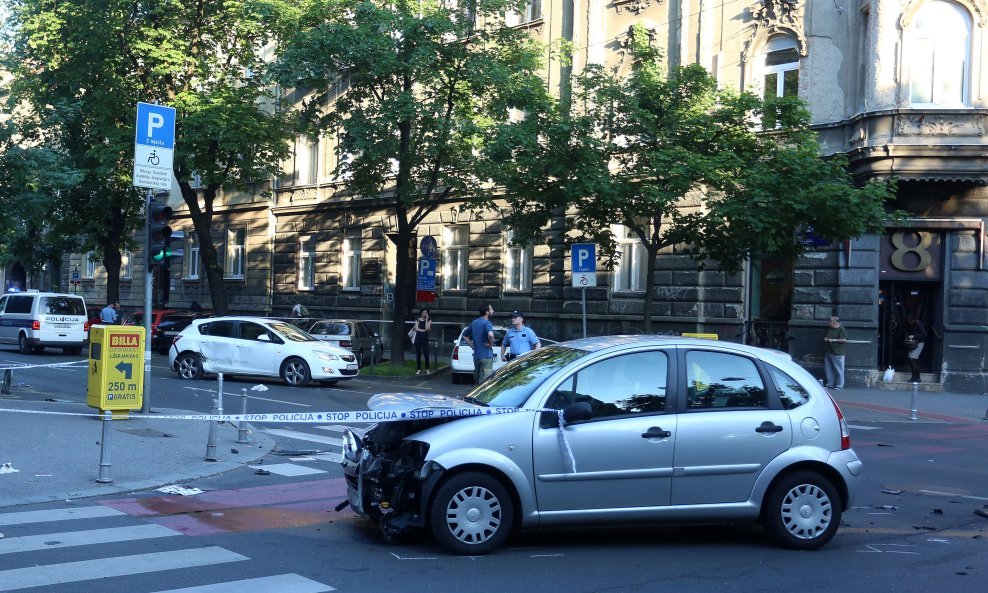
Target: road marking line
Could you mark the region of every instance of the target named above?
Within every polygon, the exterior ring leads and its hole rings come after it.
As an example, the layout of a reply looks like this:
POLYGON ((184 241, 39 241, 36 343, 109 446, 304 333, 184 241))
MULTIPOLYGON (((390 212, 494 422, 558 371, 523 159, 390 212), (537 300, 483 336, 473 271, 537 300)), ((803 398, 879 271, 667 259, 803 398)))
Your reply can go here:
POLYGON ((860 425, 848 424, 848 429, 867 430, 881 430, 881 427, 868 426, 860 425))
POLYGON ((12 591, 25 588, 50 586, 60 584, 178 569, 248 560, 248 557, 217 547, 210 547, 151 553, 37 566, 0 571, 0 591, 12 591))
MULTIPOLYGON (((248 395, 248 399, 253 399, 304 407, 313 407, 309 404, 300 403, 274 399, 248 395)), ((184 387, 184 389, 195 391, 204 391, 215 395, 215 390, 193 387, 184 387)), ((234 393, 224 392, 224 397, 230 397, 239 398, 243 396, 238 393, 234 393)))
POLYGON ((281 429, 262 429, 262 432, 269 434, 300 440, 310 441, 342 447, 344 441, 338 438, 326 437, 305 432, 281 429))
POLYGON ((66 509, 53 509, 49 510, 16 512, 0 514, 0 526, 25 524, 77 519, 97 518, 102 517, 124 515, 121 511, 103 506, 94 506, 66 509))
POLYGON ((96 544, 101 544, 176 536, 182 533, 154 524, 59 533, 51 533, 38 535, 6 538, 0 540, 0 554, 45 550, 96 544))
POLYGON ((159 593, 241 593, 246 590, 255 593, 321 593, 335 591, 336 589, 293 573, 206 585, 155 592, 159 593))
POLYGON ((972 500, 984 501, 988 501, 988 497, 982 497, 970 495, 964 495, 956 493, 938 491, 928 490, 919 490, 918 493, 923 494, 940 496, 951 497, 957 497, 972 500))

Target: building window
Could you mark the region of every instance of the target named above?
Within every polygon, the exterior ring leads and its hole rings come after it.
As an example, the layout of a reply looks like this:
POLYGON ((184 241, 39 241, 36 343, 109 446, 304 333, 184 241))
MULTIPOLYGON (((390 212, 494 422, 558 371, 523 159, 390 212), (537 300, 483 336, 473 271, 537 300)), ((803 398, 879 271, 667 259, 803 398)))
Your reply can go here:
POLYGON ((762 67, 762 75, 763 95, 765 99, 780 97, 798 96, 798 79, 799 55, 796 41, 790 37, 784 36, 776 36, 769 40, 764 49, 762 67))
POLYGON ((185 279, 198 279, 199 275, 200 255, 198 241, 195 232, 189 232, 186 236, 185 254, 183 264, 183 271, 185 279))
POLYGON ((516 26, 532 22, 542 18, 541 4, 541 0, 533 0, 527 3, 521 12, 513 10, 508 11, 505 16, 505 21, 508 26, 516 26))
POLYGON ((611 225, 611 230, 615 237, 619 257, 615 264, 613 271, 614 282, 612 290, 616 292, 637 291, 644 291, 646 280, 646 255, 644 247, 639 238, 623 225, 611 225))
POLYGON ((311 185, 317 183, 318 167, 318 142, 310 137, 306 136, 302 136, 298 138, 295 149, 295 177, 297 185, 311 185))
POLYGON ((469 249, 469 225, 457 225, 443 228, 443 244, 444 248, 443 259, 443 289, 448 290, 465 290, 467 286, 467 261, 469 249))
POLYGON ((907 52, 905 64, 909 66, 910 99, 912 105, 965 106, 969 76, 969 62, 972 18, 968 12, 956 4, 940 0, 935 0, 926 4, 919 10, 905 35, 907 52))
POLYGON ((246 231, 243 228, 227 229, 226 237, 225 258, 224 277, 229 278, 243 278, 244 274, 244 266, 246 231))
POLYGON ((532 248, 510 244, 514 235, 513 231, 507 231, 505 235, 504 278, 504 289, 510 291, 530 291, 532 275, 532 248))
POLYGON ((360 285, 361 263, 361 240, 359 236, 346 236, 343 240, 342 248, 341 267, 341 276, 342 284, 344 289, 359 289, 360 285))
POLYGON ((317 242, 315 238, 309 237, 302 237, 299 241, 299 259, 298 282, 298 290, 314 290, 314 274, 316 258, 316 252, 317 242))
POLYGON ((123 279, 128 280, 132 279, 132 272, 133 274, 132 265, 133 259, 131 251, 125 251, 121 253, 121 274, 123 279))
POLYGON ((86 268, 84 277, 90 279, 95 278, 96 274, 96 269, 99 263, 93 259, 93 252, 89 252, 85 254, 86 268))

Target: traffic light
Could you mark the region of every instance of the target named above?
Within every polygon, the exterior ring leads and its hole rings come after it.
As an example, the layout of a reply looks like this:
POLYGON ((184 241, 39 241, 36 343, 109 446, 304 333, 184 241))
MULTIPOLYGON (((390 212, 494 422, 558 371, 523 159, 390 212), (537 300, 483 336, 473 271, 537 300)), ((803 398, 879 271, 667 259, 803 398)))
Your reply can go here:
POLYGON ((172 231, 168 223, 173 214, 173 210, 165 204, 150 202, 148 209, 148 235, 147 240, 149 265, 156 266, 167 265, 171 250, 169 243, 172 236, 172 231))

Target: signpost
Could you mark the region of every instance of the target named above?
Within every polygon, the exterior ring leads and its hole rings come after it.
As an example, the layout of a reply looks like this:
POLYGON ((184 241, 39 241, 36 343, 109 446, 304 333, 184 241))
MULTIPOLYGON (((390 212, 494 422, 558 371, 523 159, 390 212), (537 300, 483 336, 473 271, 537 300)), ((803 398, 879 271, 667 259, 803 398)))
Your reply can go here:
MULTIPOLYGON (((172 186, 176 112, 174 108, 161 105, 139 102, 137 106, 135 133, 135 156, 132 182, 134 187, 147 188, 145 236, 150 246, 152 204, 154 200, 154 189, 169 191, 172 186)), ((150 382, 153 276, 150 255, 149 253, 148 263, 145 267, 145 301, 144 314, 146 335, 144 357, 144 380, 141 388, 146 388, 150 382)), ((142 402, 142 413, 150 413, 150 400, 149 393, 145 392, 142 402)))
POLYGON ((572 286, 581 289, 583 332, 583 337, 587 337, 586 298, 586 287, 597 287, 596 276, 596 244, 572 244, 571 252, 572 286))

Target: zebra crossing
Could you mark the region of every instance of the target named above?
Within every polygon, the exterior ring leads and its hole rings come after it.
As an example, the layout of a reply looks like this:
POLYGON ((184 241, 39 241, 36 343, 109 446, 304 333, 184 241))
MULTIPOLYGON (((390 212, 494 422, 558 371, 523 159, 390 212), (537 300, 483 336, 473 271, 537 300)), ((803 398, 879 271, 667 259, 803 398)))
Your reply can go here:
MULTIPOLYGON (((360 433, 369 425, 318 425, 297 429, 272 428, 260 429, 266 434, 283 439, 290 439, 318 444, 318 452, 299 456, 298 459, 305 461, 328 461, 334 463, 342 463, 343 433, 348 428, 360 433)), ((265 464, 263 469, 272 473, 288 476, 306 475, 327 472, 318 469, 293 463, 265 464)), ((261 470, 261 465, 255 467, 261 470)))
POLYGON ((231 593, 245 591, 256 593, 325 593, 336 589, 293 572, 210 582, 210 568, 235 563, 250 562, 252 558, 219 546, 203 545, 197 540, 165 526, 147 522, 112 507, 95 504, 93 506, 0 513, 0 526, 4 527, 0 540, 0 592, 37 588, 52 593, 63 591, 92 591, 90 581, 99 581, 99 590, 111 590, 112 579, 145 576, 140 582, 147 588, 135 589, 133 580, 127 581, 126 590, 135 593, 231 593), (162 588, 173 574, 165 571, 182 571, 183 583, 192 572, 196 580, 205 584, 181 588, 162 588), (174 549, 161 550, 158 544, 163 538, 179 543, 174 549), (66 562, 51 562, 53 550, 65 551, 66 562), (148 551, 134 553, 143 547, 148 551))

